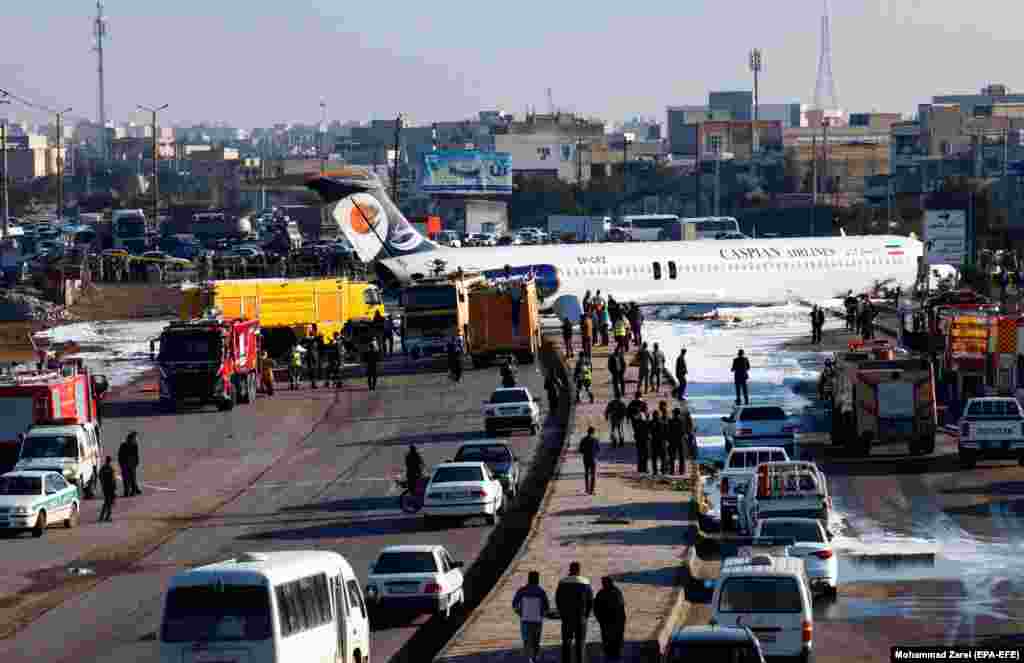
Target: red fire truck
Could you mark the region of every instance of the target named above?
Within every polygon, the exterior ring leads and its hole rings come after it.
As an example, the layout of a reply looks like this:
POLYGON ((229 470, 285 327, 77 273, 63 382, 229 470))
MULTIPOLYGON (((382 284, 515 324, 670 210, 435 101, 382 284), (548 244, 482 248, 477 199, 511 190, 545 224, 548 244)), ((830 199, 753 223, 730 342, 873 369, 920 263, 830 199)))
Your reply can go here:
MULTIPOLYGON (((85 429, 88 438, 101 447, 99 403, 109 384, 105 376, 91 374, 80 358, 46 363, 43 369, 14 371, 0 375, 0 470, 6 471, 14 465, 21 453, 21 436, 34 426, 45 425, 52 427, 75 429, 75 432, 64 431, 75 437, 78 433, 77 429, 85 429)), ((85 476, 86 482, 92 483, 93 476, 85 476)), ((68 477, 73 483, 77 477, 68 477)))
POLYGON ((215 313, 205 317, 183 322, 172 322, 151 345, 151 353, 160 370, 159 389, 161 405, 174 412, 189 401, 205 404, 213 402, 223 411, 232 409, 236 403, 249 403, 255 399, 257 388, 260 327, 258 320, 236 319, 224 319, 215 313), (159 342, 159 352, 152 347, 159 342))

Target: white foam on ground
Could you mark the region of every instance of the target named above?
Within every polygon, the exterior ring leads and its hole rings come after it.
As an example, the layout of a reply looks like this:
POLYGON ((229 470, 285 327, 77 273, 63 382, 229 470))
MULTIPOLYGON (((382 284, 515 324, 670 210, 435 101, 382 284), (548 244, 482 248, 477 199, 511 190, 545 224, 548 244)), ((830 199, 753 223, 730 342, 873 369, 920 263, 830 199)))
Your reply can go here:
POLYGON ((112 387, 126 384, 152 368, 153 364, 149 359, 149 341, 156 338, 167 324, 166 320, 155 321, 109 321, 74 323, 53 328, 39 334, 54 343, 75 342, 83 347, 83 352, 71 356, 82 358, 93 372, 106 375, 112 387))

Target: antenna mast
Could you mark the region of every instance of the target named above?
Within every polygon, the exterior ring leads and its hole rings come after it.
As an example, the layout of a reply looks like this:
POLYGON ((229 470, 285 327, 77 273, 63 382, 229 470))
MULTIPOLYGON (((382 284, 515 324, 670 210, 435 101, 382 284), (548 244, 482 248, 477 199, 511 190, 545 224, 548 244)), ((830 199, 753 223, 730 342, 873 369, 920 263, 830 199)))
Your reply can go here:
POLYGON ((104 15, 104 8, 102 0, 97 0, 96 5, 97 12, 93 27, 93 34, 95 42, 94 50, 97 54, 98 96, 98 122, 100 126, 100 144, 101 160, 106 161, 108 153, 107 148, 105 94, 104 63, 104 42, 108 36, 106 19, 104 15))
POLYGON ((553 100, 553 91, 550 87, 546 89, 546 94, 549 107, 549 112, 553 115, 557 112, 553 100))

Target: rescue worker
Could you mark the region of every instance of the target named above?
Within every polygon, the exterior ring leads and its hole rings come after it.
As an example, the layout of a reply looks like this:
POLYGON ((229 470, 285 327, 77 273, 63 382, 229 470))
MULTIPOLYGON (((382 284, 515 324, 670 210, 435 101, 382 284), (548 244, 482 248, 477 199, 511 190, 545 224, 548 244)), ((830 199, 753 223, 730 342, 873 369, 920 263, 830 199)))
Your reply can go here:
POLYGON ((605 418, 610 424, 610 435, 612 448, 620 448, 624 446, 624 440, 623 423, 627 415, 627 407, 619 397, 617 397, 609 402, 605 411, 605 418))
POLYGON ((587 392, 590 402, 594 403, 594 396, 592 390, 592 368, 589 361, 586 357, 580 357, 576 365, 574 373, 574 377, 576 384, 576 402, 580 404, 583 391, 587 392))
POLYGON ((296 390, 301 384, 301 377, 303 362, 302 352, 297 342, 292 348, 290 358, 289 371, 290 390, 296 390))
POLYGON ((613 332, 616 343, 616 350, 626 351, 628 343, 627 328, 627 323, 624 317, 620 317, 614 324, 614 328, 613 332))
POLYGON ((273 396, 275 391, 274 378, 275 361, 269 356, 268 352, 263 350, 260 361, 260 372, 262 383, 262 388, 264 393, 269 396, 273 396))
POLYGON ((463 370, 463 357, 461 344, 455 339, 450 339, 446 349, 449 372, 452 380, 457 383, 461 381, 463 370))

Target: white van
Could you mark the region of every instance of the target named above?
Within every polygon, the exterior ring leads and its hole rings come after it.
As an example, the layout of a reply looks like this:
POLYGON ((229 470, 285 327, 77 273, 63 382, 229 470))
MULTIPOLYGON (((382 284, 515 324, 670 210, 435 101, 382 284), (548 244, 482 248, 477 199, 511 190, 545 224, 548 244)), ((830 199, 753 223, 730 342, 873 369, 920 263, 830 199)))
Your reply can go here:
POLYGON ((98 481, 98 472, 103 462, 103 454, 98 427, 93 423, 64 425, 38 425, 30 428, 20 448, 15 470, 47 470, 59 473, 69 482, 77 486, 83 497, 91 498, 95 493, 98 481))
POLYGON ((813 656, 813 624, 812 597, 803 561, 796 558, 760 555, 749 557, 732 557, 724 560, 712 602, 712 625, 749 627, 757 637, 766 657, 796 657, 803 662, 811 661, 813 656))
POLYGON ((160 637, 160 662, 165 663, 203 663, 215 661, 245 661, 249 663, 305 663, 309 661, 329 661, 343 663, 364 663, 370 659, 370 628, 367 610, 360 584, 348 562, 339 554, 326 551, 287 551, 283 552, 245 553, 233 559, 177 573, 171 580, 165 598, 160 637))
POLYGON ((454 248, 461 248, 462 244, 459 233, 457 231, 449 230, 444 230, 437 234, 437 243, 443 246, 454 248))

